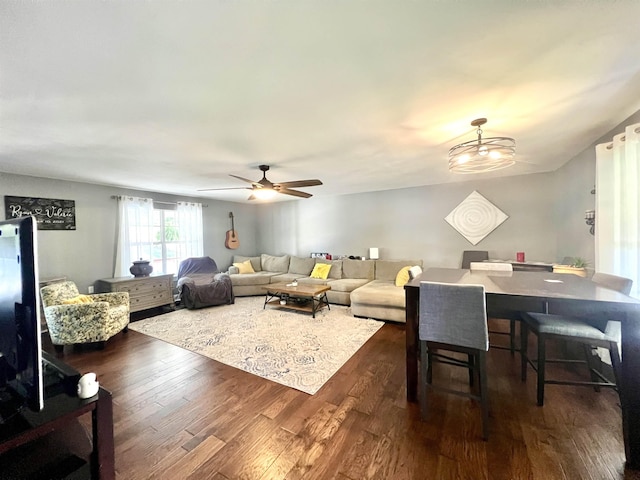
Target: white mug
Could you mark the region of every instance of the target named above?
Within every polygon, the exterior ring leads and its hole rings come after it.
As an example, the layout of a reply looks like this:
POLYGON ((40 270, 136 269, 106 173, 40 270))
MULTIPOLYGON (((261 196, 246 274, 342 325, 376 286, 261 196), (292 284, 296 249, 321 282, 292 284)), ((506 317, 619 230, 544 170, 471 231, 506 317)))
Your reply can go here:
POLYGON ((83 375, 80 379, 77 386, 77 391, 78 397, 82 399, 86 399, 90 398, 94 396, 98 393, 99 387, 99 383, 97 380, 95 373, 91 372, 83 375))

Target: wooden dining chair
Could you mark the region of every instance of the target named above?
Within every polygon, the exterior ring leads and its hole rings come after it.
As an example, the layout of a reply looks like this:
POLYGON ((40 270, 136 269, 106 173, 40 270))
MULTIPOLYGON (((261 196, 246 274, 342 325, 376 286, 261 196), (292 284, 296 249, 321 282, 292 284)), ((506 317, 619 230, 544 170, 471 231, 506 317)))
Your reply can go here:
MULTIPOLYGON (((526 381, 528 364, 537 372, 537 404, 541 407, 544 403, 544 392, 546 384, 592 386, 597 390, 601 387, 617 388, 619 375, 620 359, 618 338, 610 332, 613 323, 604 318, 599 326, 578 318, 559 315, 528 312, 522 314, 521 333, 521 375, 522 381, 526 381), (561 363, 582 363, 587 365, 590 375, 591 381, 550 380, 546 378, 545 366, 548 362, 561 363), (582 344, 585 355, 585 360, 561 358, 557 359, 546 359, 546 342, 551 339, 557 339, 582 344), (614 380, 606 378, 593 364, 593 350, 597 347, 606 348, 609 352, 614 376, 614 380), (528 332, 533 332, 537 337, 537 359, 531 359, 528 355, 528 332)), ((628 295, 634 282, 630 279, 603 273, 595 273, 591 280, 601 285, 628 295)))
MULTIPOLYGON (((495 312, 491 318, 492 322, 497 321, 509 321, 509 331, 505 332, 500 330, 489 330, 490 335, 505 335, 509 336, 509 347, 496 344, 490 344, 491 348, 508 349, 513 356, 518 349, 516 338, 516 323, 519 323, 521 318, 518 312, 495 312)), ((470 262, 470 271, 507 272, 513 272, 513 265, 508 262, 470 262)))
POLYGON ((480 402, 482 413, 482 439, 488 439, 488 393, 486 363, 486 353, 489 347, 484 285, 462 285, 428 282, 420 282, 419 344, 421 364, 420 398, 422 419, 427 417, 427 390, 436 389, 449 393, 469 397, 480 402), (470 388, 468 392, 433 385, 432 376, 434 362, 443 363, 468 369, 470 388), (440 353, 441 351, 462 353, 467 355, 467 361, 440 353))

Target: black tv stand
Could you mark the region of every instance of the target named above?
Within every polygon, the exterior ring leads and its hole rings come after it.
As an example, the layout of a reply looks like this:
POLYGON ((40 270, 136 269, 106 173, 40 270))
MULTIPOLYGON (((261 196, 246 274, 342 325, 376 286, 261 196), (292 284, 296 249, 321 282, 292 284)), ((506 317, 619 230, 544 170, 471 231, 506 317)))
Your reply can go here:
MULTIPOLYGON (((0 479, 4 479, 3 472, 12 472, 12 478, 34 479, 41 478, 41 473, 45 471, 48 479, 55 471, 54 478, 73 479, 79 478, 106 479, 115 479, 112 401, 112 397, 110 392, 101 387, 97 396, 84 400, 78 398, 75 391, 79 373, 67 365, 43 352, 45 370, 49 370, 49 380, 45 379, 45 388, 44 409, 38 413, 25 408, 19 409, 15 412, 5 412, 4 423, 0 423, 0 479), (92 417, 92 439, 87 458, 83 458, 63 452, 54 460, 45 441, 57 433, 74 435, 69 426, 77 422, 77 418, 90 412, 92 417), (34 464, 32 457, 40 461, 40 465, 34 464)), ((84 435, 84 430, 78 424, 78 428, 84 435)))

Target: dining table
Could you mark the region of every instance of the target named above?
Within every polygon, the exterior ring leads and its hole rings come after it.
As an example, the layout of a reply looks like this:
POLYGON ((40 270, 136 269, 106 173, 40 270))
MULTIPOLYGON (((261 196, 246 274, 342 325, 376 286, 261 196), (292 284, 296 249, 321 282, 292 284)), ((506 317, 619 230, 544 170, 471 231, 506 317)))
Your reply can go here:
POLYGON ((620 400, 623 433, 627 468, 640 469, 640 300, 602 286, 586 278, 570 274, 561 274, 543 271, 515 271, 511 272, 485 271, 450 268, 428 268, 405 285, 406 313, 406 395, 409 402, 417 402, 418 371, 419 367, 418 336, 420 291, 420 282, 424 281, 468 285, 481 285, 485 288, 487 315, 500 318, 515 318, 523 311, 575 316, 594 323, 603 319, 621 322, 621 364, 618 388, 620 400))

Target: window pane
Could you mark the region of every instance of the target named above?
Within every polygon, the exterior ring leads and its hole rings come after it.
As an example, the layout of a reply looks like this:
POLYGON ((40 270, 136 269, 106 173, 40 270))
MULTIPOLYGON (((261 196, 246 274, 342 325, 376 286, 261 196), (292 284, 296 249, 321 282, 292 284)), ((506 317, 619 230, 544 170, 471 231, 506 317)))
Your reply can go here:
POLYGON ((162 245, 159 243, 155 243, 153 246, 153 253, 152 260, 158 260, 162 261, 163 256, 162 253, 162 245))
POLYGON ((167 243, 166 246, 166 258, 169 259, 173 259, 178 258, 179 246, 179 244, 175 243, 167 243))
POLYGON ((163 273, 170 274, 176 274, 178 271, 179 262, 177 258, 173 260, 168 260, 166 263, 167 267, 165 272, 163 273))
POLYGON ((176 216, 176 212, 172 211, 165 211, 165 241, 170 242, 179 241, 179 236, 178 225, 176 216))
POLYGON ((141 258, 144 260, 148 260, 151 259, 151 246, 148 244, 140 244, 142 245, 132 246, 135 247, 131 249, 131 258, 138 260, 141 258))

